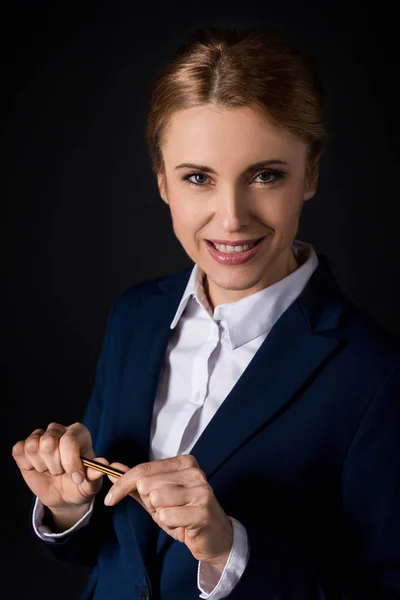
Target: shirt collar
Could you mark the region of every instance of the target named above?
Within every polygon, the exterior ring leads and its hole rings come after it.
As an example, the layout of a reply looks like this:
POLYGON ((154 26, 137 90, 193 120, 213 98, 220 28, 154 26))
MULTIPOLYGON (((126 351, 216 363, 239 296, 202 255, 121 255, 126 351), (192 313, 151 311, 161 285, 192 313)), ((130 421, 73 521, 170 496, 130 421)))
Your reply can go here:
POLYGON ((213 318, 213 314, 204 289, 203 282, 205 273, 196 263, 192 270, 191 274, 175 315, 175 316, 170 326, 171 329, 175 328, 180 318, 183 313, 190 298, 193 297, 201 307, 207 311, 211 318, 213 318))
POLYGON ((292 243, 292 249, 300 265, 297 269, 279 281, 251 295, 234 302, 218 305, 213 313, 207 299, 203 285, 204 273, 199 266, 195 264, 180 302, 170 327, 172 329, 176 327, 190 299, 194 299, 202 310, 206 310, 210 317, 216 320, 220 320, 226 324, 232 349, 236 348, 269 331, 283 313, 300 293, 319 263, 318 258, 311 244, 295 239, 292 243))

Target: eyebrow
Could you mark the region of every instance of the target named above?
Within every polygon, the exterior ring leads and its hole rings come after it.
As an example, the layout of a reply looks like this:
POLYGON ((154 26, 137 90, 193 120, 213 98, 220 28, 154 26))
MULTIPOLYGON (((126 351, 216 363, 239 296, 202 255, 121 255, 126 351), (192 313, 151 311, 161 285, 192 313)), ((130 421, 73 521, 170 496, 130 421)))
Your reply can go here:
MULTIPOLYGON (((285 161, 277 159, 271 159, 269 160, 261 161, 254 163, 250 165, 245 169, 244 173, 250 173, 262 168, 269 166, 273 164, 285 165, 289 166, 289 163, 285 161)), ((206 165, 198 165, 194 163, 183 163, 176 166, 175 169, 187 168, 191 168, 206 172, 208 173, 217 174, 214 169, 206 165)))

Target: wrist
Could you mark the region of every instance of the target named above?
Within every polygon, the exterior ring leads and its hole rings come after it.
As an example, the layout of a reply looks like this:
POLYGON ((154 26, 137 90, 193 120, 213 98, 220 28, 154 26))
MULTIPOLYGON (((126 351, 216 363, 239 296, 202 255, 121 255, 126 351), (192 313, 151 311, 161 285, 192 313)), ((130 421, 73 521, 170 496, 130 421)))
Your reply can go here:
POLYGON ((83 505, 77 506, 71 506, 63 508, 57 508, 45 507, 46 512, 45 515, 49 522, 50 529, 55 533, 61 533, 69 529, 81 519, 90 508, 91 502, 88 502, 83 505))
POLYGON ((209 561, 210 566, 211 565, 217 570, 221 573, 222 573, 228 561, 229 555, 229 551, 228 553, 216 561, 209 561))
POLYGON ((227 530, 226 537, 227 540, 223 547, 226 548, 230 548, 221 555, 217 558, 207 562, 211 565, 221 573, 222 573, 227 563, 232 549, 233 541, 233 527, 231 519, 228 517, 226 517, 227 530))

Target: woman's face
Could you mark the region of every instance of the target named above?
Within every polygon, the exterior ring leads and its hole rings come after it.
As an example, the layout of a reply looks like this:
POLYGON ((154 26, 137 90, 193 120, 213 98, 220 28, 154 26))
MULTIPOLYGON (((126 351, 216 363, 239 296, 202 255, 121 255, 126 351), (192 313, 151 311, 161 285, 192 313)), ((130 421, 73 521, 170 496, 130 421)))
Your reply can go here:
POLYGON ((224 109, 212 103, 175 112, 166 130, 162 147, 164 170, 157 178, 162 199, 169 205, 175 234, 188 255, 206 273, 206 290, 212 307, 248 296, 280 280, 298 267, 290 247, 296 235, 303 202, 315 195, 317 170, 312 182, 306 183, 306 145, 288 132, 273 125, 259 112, 247 107, 224 109), (253 250, 235 246, 263 238, 253 250), (234 248, 216 247, 209 240, 234 246, 235 252, 227 252, 234 248))

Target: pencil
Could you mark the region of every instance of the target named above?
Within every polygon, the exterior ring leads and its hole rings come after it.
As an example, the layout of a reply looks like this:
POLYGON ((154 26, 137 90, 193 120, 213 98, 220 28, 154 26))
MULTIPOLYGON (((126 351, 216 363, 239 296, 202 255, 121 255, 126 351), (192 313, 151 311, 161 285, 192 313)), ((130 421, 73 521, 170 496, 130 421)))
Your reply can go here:
POLYGON ((82 456, 80 456, 81 462, 82 460, 83 465, 104 473, 105 474, 113 476, 119 478, 125 473, 119 470, 100 463, 82 456))

